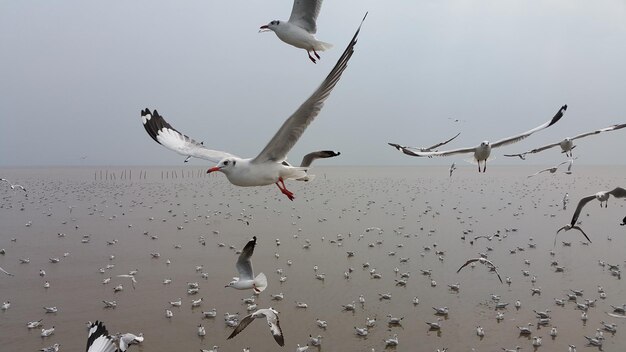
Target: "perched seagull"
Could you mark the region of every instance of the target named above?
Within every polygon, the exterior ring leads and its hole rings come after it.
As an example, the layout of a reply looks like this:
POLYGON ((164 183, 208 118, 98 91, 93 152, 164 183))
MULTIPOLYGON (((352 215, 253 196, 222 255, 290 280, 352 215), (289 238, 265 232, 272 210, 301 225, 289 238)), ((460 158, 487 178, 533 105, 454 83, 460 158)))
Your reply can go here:
POLYGON ((54 345, 40 349, 40 351, 47 352, 58 352, 59 350, 59 346, 61 346, 57 343, 54 344, 54 345))
POLYGON ((270 328, 270 330, 275 340, 280 346, 284 346, 284 339, 282 331, 279 322, 278 316, 278 312, 272 308, 268 308, 266 309, 260 309, 251 314, 244 317, 227 339, 231 339, 238 334, 248 326, 253 320, 257 318, 261 318, 265 317, 270 328))
POLYGON ((450 167, 449 171, 449 175, 451 178, 453 171, 457 169, 455 162, 454 161, 450 167))
POLYGON ((555 166, 544 169, 539 171, 534 174, 527 176, 527 178, 533 177, 541 173, 545 172, 549 172, 553 174, 556 172, 561 165, 569 163, 571 161, 564 161, 555 166))
POLYGON ((467 148, 462 148, 445 151, 433 152, 416 152, 417 156, 447 156, 459 154, 470 153, 474 153, 474 158, 478 163, 479 173, 480 171, 480 161, 484 162, 483 172, 486 172, 486 163, 491 153, 491 149, 514 143, 522 140, 534 133, 540 130, 550 127, 562 118, 565 110, 567 109, 567 105, 563 105, 550 121, 530 130, 517 135, 501 139, 493 143, 484 140, 479 146, 467 148))
POLYGON ((472 263, 477 261, 485 265, 496 273, 501 283, 503 283, 503 282, 497 270, 495 265, 490 261, 485 258, 481 257, 477 258, 473 258, 466 261, 457 271, 458 274, 463 268, 472 263))
POLYGON ((572 157, 572 150, 576 147, 573 143, 574 140, 603 132, 612 131, 620 129, 626 127, 626 124, 617 124, 605 128, 585 133, 580 134, 574 137, 568 137, 563 140, 559 142, 546 145, 523 153, 517 154, 509 154, 504 156, 511 157, 518 157, 525 161, 526 154, 537 153, 542 151, 556 146, 560 146, 563 154, 564 152, 567 157, 572 157))
MULTIPOLYGON (((584 206, 589 202, 595 199, 597 199, 600 203, 601 208, 603 202, 606 203, 604 207, 608 207, 608 200, 611 194, 616 198, 626 198, 626 189, 620 187, 616 187, 616 188, 610 191, 602 191, 592 195, 582 198, 579 202, 572 218, 571 222, 558 229, 557 234, 562 230, 568 231, 571 229, 576 229, 580 231, 590 243, 591 241, 589 238, 580 227, 576 225, 581 211, 584 206)), ((555 237, 555 244, 556 242, 556 235, 555 237)))
POLYGON ((27 327, 28 329, 37 328, 42 325, 42 320, 44 319, 41 319, 37 321, 32 321, 27 323, 27 327))
POLYGON ((319 41, 314 36, 317 30, 316 21, 322 5, 322 0, 294 0, 294 2, 290 18, 287 22, 278 20, 272 21, 266 25, 261 26, 259 32, 274 31, 278 38, 284 42, 298 48, 305 49, 311 61, 316 64, 316 59, 311 54, 312 51, 316 58, 321 59, 316 51, 323 51, 332 48, 332 44, 319 41))
POLYGON ((233 279, 226 287, 232 287, 239 290, 252 289, 257 293, 261 293, 267 286, 267 277, 262 273, 255 277, 254 274, 252 264, 250 260, 256 244, 256 235, 253 239, 248 242, 243 249, 237 261, 236 266, 239 276, 233 279))
POLYGON ((0 271, 9 276, 14 276, 14 274, 8 272, 1 267, 0 266, 0 271))
POLYGON ((423 156, 415 153, 424 152, 432 152, 436 151, 434 149, 444 145, 457 138, 460 134, 459 132, 455 136, 445 141, 436 144, 432 146, 423 148, 419 147, 402 146, 398 144, 392 143, 387 143, 391 146, 402 152, 407 155, 419 157, 423 156))
MULTIPOLYGON (((89 352, 117 352, 118 350, 116 345, 115 345, 113 337, 110 336, 106 328, 102 322, 96 321, 95 323, 91 323, 88 328, 88 337, 86 351, 89 352)), ((122 349, 121 352, 125 352, 122 349)))
POLYGON ((284 179, 304 179, 307 175, 307 168, 295 167, 283 164, 287 154, 304 132, 306 128, 315 118, 319 113, 330 93, 339 80, 346 67, 354 51, 360 29, 363 22, 361 24, 344 52, 330 73, 314 93, 288 118, 263 150, 254 158, 243 159, 228 153, 209 149, 187 136, 180 133, 166 122, 156 111, 152 112, 146 109, 141 112, 143 124, 149 135, 156 141, 165 147, 185 156, 192 156, 218 163, 215 167, 210 168, 207 173, 218 171, 223 172, 232 184, 244 187, 269 185, 275 183, 283 194, 291 200, 295 199, 293 193, 286 189, 284 179))

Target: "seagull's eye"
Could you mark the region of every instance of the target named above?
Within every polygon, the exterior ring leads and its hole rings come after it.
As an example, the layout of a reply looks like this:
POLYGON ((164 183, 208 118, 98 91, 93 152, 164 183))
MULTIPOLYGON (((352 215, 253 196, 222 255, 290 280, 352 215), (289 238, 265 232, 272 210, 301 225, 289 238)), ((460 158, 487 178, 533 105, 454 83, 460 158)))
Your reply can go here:
POLYGON ((237 162, 233 160, 232 165, 233 163, 233 167, 236 163, 237 162))
POLYGON ((229 161, 224 161, 224 165, 227 166, 229 163, 229 161))
POLYGON ((280 21, 276 20, 278 21, 275 21, 275 24, 278 25, 280 24, 280 21))

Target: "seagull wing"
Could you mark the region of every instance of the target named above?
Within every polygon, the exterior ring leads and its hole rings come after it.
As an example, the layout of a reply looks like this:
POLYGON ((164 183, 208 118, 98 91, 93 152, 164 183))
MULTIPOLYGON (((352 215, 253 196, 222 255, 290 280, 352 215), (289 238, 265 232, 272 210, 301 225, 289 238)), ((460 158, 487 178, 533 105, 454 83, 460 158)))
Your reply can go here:
POLYGON ((102 322, 97 321, 91 324, 89 328, 87 345, 86 348, 86 352, 116 352, 117 348, 112 338, 109 334, 106 328, 102 322))
POLYGON ((462 269, 466 266, 473 262, 475 262, 479 260, 478 258, 473 258, 475 259, 470 259, 457 270, 457 272, 458 274, 461 270, 462 269))
POLYGON ((394 147, 398 150, 403 152, 403 153, 407 155, 418 157, 422 155, 415 154, 420 152, 422 151, 418 148, 412 148, 417 150, 417 152, 413 152, 413 151, 409 149, 412 147, 408 147, 402 146, 398 144, 392 143, 387 143, 391 146, 394 147))
POLYGON ((168 123, 164 119, 155 109, 152 113, 147 108, 141 112, 142 120, 145 129, 152 139, 167 148, 181 155, 194 157, 207 160, 216 163, 226 157, 233 157, 234 155, 225 152, 208 149, 201 143, 179 132, 168 123))
POLYGON ((239 273, 239 280, 253 280, 254 276, 252 264, 250 260, 254 250, 256 243, 256 235, 244 247, 237 261, 236 266, 239 273))
POLYGON ((438 143, 434 145, 424 149, 425 150, 431 150, 443 145, 444 145, 457 138, 460 134, 461 133, 457 133, 457 135, 443 142, 438 143))
POLYGON ((581 232, 590 243, 592 243, 592 242, 585 232, 583 231, 581 227, 577 226, 572 226, 572 229, 575 229, 581 232))
POLYGON ((315 118, 319 113, 330 93, 337 83, 346 67, 349 60, 353 54, 359 32, 363 21, 362 21, 354 36, 334 67, 326 78, 318 88, 284 123, 274 136, 256 158, 251 161, 254 163, 261 163, 269 161, 280 162, 284 160, 288 152, 295 144, 304 132, 307 127, 315 118))
POLYGON ((620 187, 616 187, 616 188, 608 192, 610 194, 617 198, 625 198, 626 196, 626 190, 620 187))
POLYGON ((284 338, 282 330, 280 326, 278 317, 277 312, 270 308, 269 311, 265 313, 267 320, 268 325, 270 326, 270 330, 275 340, 280 346, 284 346, 284 338))
POLYGON ((583 198, 580 200, 574 213, 570 224, 572 227, 575 226, 581 211, 584 206, 590 201, 596 199, 595 195, 591 195, 583 198))
POLYGON ((252 316, 254 313, 244 317, 229 336, 227 339, 231 339, 234 337, 246 328, 255 318, 252 316))
POLYGON ((596 134, 598 134, 602 132, 612 131, 620 129, 626 127, 626 124, 615 124, 617 125, 613 125, 606 128, 600 129, 594 131, 583 133, 571 138, 573 140, 596 134))
POLYGON ((14 274, 8 272, 1 267, 0 266, 0 271, 4 273, 9 276, 14 276, 14 274))
POLYGON ((336 152, 329 150, 324 150, 322 151, 318 151, 312 152, 304 156, 300 165, 300 167, 308 167, 312 164, 314 160, 321 158, 329 158, 337 156, 341 154, 340 152, 336 152))
POLYGON ((322 0, 294 0, 294 2, 292 10, 291 15, 288 21, 289 22, 299 27, 304 29, 308 32, 312 34, 316 34, 316 21, 320 11, 322 3, 322 0))
POLYGON ((491 147, 494 148, 514 143, 522 140, 534 133, 540 130, 547 128, 551 126, 560 120, 563 116, 564 112, 567 108, 567 105, 563 105, 551 120, 541 125, 523 133, 513 136, 502 139, 493 143, 491 143, 491 147))
POLYGON ((440 156, 448 156, 457 154, 474 153, 476 149, 476 147, 471 147, 469 148, 462 148, 445 151, 429 152, 413 152, 414 157, 415 156, 423 157, 440 156))

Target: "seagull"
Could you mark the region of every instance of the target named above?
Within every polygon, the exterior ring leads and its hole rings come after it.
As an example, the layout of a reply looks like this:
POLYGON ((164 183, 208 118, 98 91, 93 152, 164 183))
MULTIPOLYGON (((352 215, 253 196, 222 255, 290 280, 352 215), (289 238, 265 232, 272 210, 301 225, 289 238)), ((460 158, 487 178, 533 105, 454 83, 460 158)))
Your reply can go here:
POLYGON ((449 175, 451 178, 453 171, 457 169, 455 162, 454 161, 450 167, 449 171, 449 175))
POLYGON ((53 335, 55 331, 55 327, 53 325, 51 328, 47 329, 42 328, 41 331, 41 337, 47 337, 53 335))
POLYGON ((27 323, 27 328, 29 329, 36 328, 42 325, 42 320, 44 319, 41 319, 37 321, 32 321, 27 323))
POLYGON ((447 140, 425 148, 404 146, 398 144, 392 143, 387 143, 391 146, 402 152, 407 155, 419 157, 423 156, 416 153, 423 152, 431 152, 436 151, 434 149, 444 145, 457 138, 460 134, 459 132, 455 136, 447 140))
POLYGON ((486 172, 486 164, 491 152, 491 149, 514 143, 522 140, 534 133, 540 130, 550 127, 562 118, 565 110, 567 109, 567 105, 563 105, 551 120, 541 125, 530 130, 517 135, 501 139, 493 143, 488 141, 484 141, 479 145, 475 147, 463 148, 455 149, 446 151, 430 152, 416 152, 417 156, 447 156, 459 154, 470 153, 474 153, 474 158, 478 163, 479 173, 480 171, 480 161, 484 162, 483 172, 486 172))
POLYGON ((24 191, 25 192, 27 192, 26 188, 21 185, 17 184, 12 184, 9 180, 2 178, 0 178, 0 182, 7 182, 12 190, 14 190, 18 188, 24 191))
POLYGON ((57 343, 54 344, 54 345, 40 349, 40 351, 47 352, 58 352, 59 350, 59 346, 61 346, 57 343))
POLYGON ((571 161, 564 161, 555 166, 544 169, 539 171, 534 174, 527 176, 527 178, 533 177, 541 173, 545 172, 549 172, 553 174, 556 172, 561 165, 569 163, 571 161))
POLYGON ((495 265, 490 261, 485 258, 481 257, 477 258, 473 258, 466 261, 466 263, 461 266, 457 271, 458 274, 463 268, 472 263, 477 261, 485 265, 496 273, 501 283, 503 283, 501 278, 497 270, 495 265))
POLYGON ((243 330, 256 318, 261 318, 265 317, 270 328, 270 330, 275 340, 280 346, 284 346, 284 339, 282 331, 279 322, 278 315, 278 311, 277 311, 270 307, 265 309, 260 309, 251 314, 244 317, 227 339, 231 339, 238 334, 243 330))
POLYGON ((137 282, 134 275, 128 274, 124 274, 120 275, 117 275, 117 277, 126 278, 130 278, 132 283, 133 289, 135 289, 135 285, 137 282))
POLYGON ((121 352, 123 352, 127 350, 130 345, 134 344, 138 344, 144 341, 143 333, 139 333, 139 335, 135 335, 131 333, 126 333, 119 336, 119 348, 121 352))
MULTIPOLYGON (((578 204, 573 216, 571 222, 558 229, 557 234, 562 230, 568 231, 571 229, 576 229, 580 231, 585 237, 590 243, 591 241, 589 238, 580 227, 576 225, 581 211, 586 204, 596 198, 600 203, 601 209, 604 202, 604 207, 608 207, 608 200, 611 194, 616 198, 626 198, 626 190, 620 187, 616 187, 616 188, 610 191, 600 191, 593 195, 588 196, 581 199, 578 204)), ((556 235, 555 237, 555 244, 556 242, 556 235)))
POLYGON ((143 124, 149 135, 157 142, 167 148, 185 156, 193 156, 214 162, 218 165, 208 169, 207 173, 218 171, 224 173, 230 182, 235 185, 245 187, 269 185, 273 183, 292 201, 295 195, 285 188, 284 179, 304 179, 307 175, 307 168, 295 167, 283 164, 287 154, 304 132, 306 128, 315 118, 319 113, 330 93, 337 83, 354 51, 362 21, 354 36, 334 67, 326 78, 318 88, 284 123, 262 151, 254 158, 240 158, 229 153, 206 148, 195 140, 179 132, 171 126, 160 116, 156 110, 152 112, 146 109, 141 112, 143 124))
POLYGON ((236 267, 239 274, 239 277, 233 279, 226 287, 232 287, 236 289, 243 290, 252 288, 257 293, 261 293, 267 286, 267 277, 262 272, 254 278, 254 274, 252 264, 250 260, 256 244, 256 236, 253 236, 253 239, 246 244, 240 254, 236 264, 236 267))
POLYGON ((290 18, 287 22, 278 20, 274 20, 266 25, 261 26, 259 32, 274 31, 278 38, 284 42, 298 48, 305 49, 310 60, 315 64, 320 57, 317 51, 323 51, 332 48, 332 44, 322 42, 316 39, 314 35, 317 30, 316 21, 322 5, 322 0, 294 0, 294 2, 290 18), (311 56, 311 51, 316 57, 311 56))
POLYGON ((572 157, 572 150, 576 147, 573 143, 574 140, 603 132, 612 131, 620 129, 626 127, 626 124, 617 124, 601 129, 585 133, 580 134, 574 137, 568 137, 563 140, 559 142, 546 145, 523 153, 515 154, 509 154, 504 156, 511 157, 518 157, 525 161, 526 154, 537 153, 542 151, 556 146, 560 146, 563 154, 564 152, 567 157, 572 157))
POLYGON ((118 350, 116 345, 115 345, 113 337, 110 336, 106 328, 102 322, 96 321, 95 323, 91 323, 88 328, 88 337, 86 351, 89 352, 117 352, 118 350))

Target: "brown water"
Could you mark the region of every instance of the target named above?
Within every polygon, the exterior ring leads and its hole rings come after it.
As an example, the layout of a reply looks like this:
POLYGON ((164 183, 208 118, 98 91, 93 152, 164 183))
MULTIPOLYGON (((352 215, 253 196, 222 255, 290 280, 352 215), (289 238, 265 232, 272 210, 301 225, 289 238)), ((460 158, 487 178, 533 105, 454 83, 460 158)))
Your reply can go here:
POLYGON ((601 209, 595 200, 584 209, 580 218, 593 243, 583 246, 580 232, 561 232, 553 249, 554 231, 569 221, 580 197, 626 184, 626 167, 576 167, 574 175, 544 174, 529 179, 525 178, 541 167, 489 167, 487 174, 479 174, 469 165, 448 178, 447 167, 337 167, 316 169, 317 179, 308 183, 289 182, 287 187, 297 195, 291 203, 274 187, 241 188, 230 185, 222 175, 205 176, 202 168, 132 168, 132 179, 120 169, 110 169, 116 180, 99 179, 99 169, 81 168, 49 169, 0 169, 0 176, 28 187, 28 196, 0 184, 0 245, 7 253, 0 256, 0 266, 16 276, 0 275, 0 301, 11 301, 11 308, 0 312, 0 351, 28 351, 59 343, 62 351, 84 350, 86 339, 85 321, 103 320, 110 332, 144 332, 145 341, 130 351, 193 351, 218 345, 221 351, 240 351, 248 345, 254 351, 295 350, 296 344, 306 345, 309 335, 323 335, 322 351, 380 351, 385 348, 384 339, 398 333, 398 351, 432 351, 446 347, 451 351, 492 351, 518 346, 532 351, 531 338, 518 335, 517 325, 536 324, 533 310, 552 310, 552 324, 534 331, 532 336, 543 336, 543 351, 565 351, 570 343, 585 351, 584 335, 593 336, 601 320, 618 323, 618 334, 605 333, 604 351, 622 351, 626 345, 625 320, 608 316, 611 306, 626 303, 625 284, 597 262, 625 265, 626 228, 618 225, 626 214, 623 200, 611 198, 607 209, 601 209), (232 330, 224 325, 224 312, 247 312, 242 300, 252 293, 223 287, 235 276, 236 253, 254 234, 259 238, 253 258, 255 271, 266 273, 270 285, 257 299, 258 306, 278 309, 286 344, 282 349, 274 342, 264 322, 255 322, 234 339, 225 340, 232 330), (573 301, 559 308, 553 298, 564 298, 569 289, 584 289, 584 298, 598 298, 597 285, 603 285, 607 297, 588 310, 589 321, 583 323, 573 301), (502 284, 482 265, 455 273, 459 266, 480 252, 486 252, 504 277, 511 276, 512 285, 502 284), (432 306, 447 306, 450 311, 441 331, 430 331, 424 321, 437 321, 432 306), (26 322, 43 319, 44 327, 56 326, 55 335, 41 339, 39 329, 27 330, 26 322), (366 317, 377 317, 378 322, 365 339, 354 334, 354 326, 364 327, 366 317), (498 324, 491 294, 501 295, 501 301, 511 303, 498 324), (394 268, 411 274, 406 287, 395 286, 394 268), (129 279, 115 277, 137 268, 137 287, 133 290, 129 279), (469 243, 474 236, 499 232, 503 237, 469 243), (200 294, 187 296, 187 282, 200 282, 200 294), (387 326, 386 314, 404 318, 401 326, 387 326), (216 307, 219 317, 203 320, 201 312, 216 307), (438 286, 431 287, 429 277, 420 274, 420 269, 431 269, 438 286), (343 312, 341 306, 357 300, 356 312, 343 312), (561 209, 564 192, 569 192, 571 201, 566 211, 561 209), (208 329, 205 338, 197 337, 197 325, 201 323, 208 329), (117 309, 105 309, 102 300, 117 300, 117 309), (314 266, 327 275, 325 281, 315 280, 314 266), (329 321, 326 331, 316 327, 315 318, 329 321), (477 325, 483 326, 487 335, 481 340, 474 331, 477 325), (57 314, 45 314, 42 306, 58 306, 57 314), (271 301, 270 294, 284 292, 284 301, 271 301), (558 274, 550 263, 555 260, 566 269, 558 274), (202 297, 202 307, 192 309, 190 301, 202 297), (553 341, 548 334, 553 324, 560 333, 553 341), (282 268, 288 281, 280 284, 277 269, 282 268), (183 307, 170 307, 169 302, 182 297, 183 307), (378 293, 392 293, 392 300, 378 300, 378 293), (195 269, 199 264, 209 276, 206 281, 195 269), (460 292, 451 291, 446 285, 460 282, 460 292), (382 274, 382 279, 370 279, 371 268, 382 274), (307 302, 308 309, 295 308, 295 301, 307 302), (125 290, 115 294, 112 288, 121 282, 125 290), (542 287, 541 295, 531 295, 531 287, 542 287), (355 268, 349 280, 343 278, 347 268, 355 268), (367 299, 363 307, 357 304, 360 293, 367 299), (116 265, 102 274, 97 270, 110 264, 116 265), (172 309, 174 317, 167 320, 164 309, 172 309), (30 264, 19 264, 19 258, 30 258, 30 264), (80 243, 84 235, 90 235, 90 243, 80 243), (139 179, 139 170, 148 170, 145 178, 139 179), (50 257, 61 257, 60 263, 50 263, 50 257), (521 309, 512 308, 518 298, 522 303, 521 309), (101 283, 105 277, 113 277, 107 286, 101 283), (161 284, 164 278, 173 278, 170 285, 161 284), (199 245, 200 236, 206 237, 206 246, 199 245), (415 295, 421 300, 417 306, 411 303, 415 295), (150 252, 159 252, 161 258, 153 259, 150 252), (562 246, 561 241, 572 241, 571 247, 562 246), (462 239, 464 229, 474 231, 462 239), (435 250, 445 251, 441 261, 435 250), (250 225, 236 219, 246 216, 250 225), (355 251, 355 257, 347 257, 346 251, 355 251), (38 275, 41 268, 48 274, 43 278, 38 275), (522 276, 522 270, 530 270, 531 276, 522 276), (302 248, 308 239, 311 248, 302 248), (42 287, 47 279, 52 287, 42 287))

